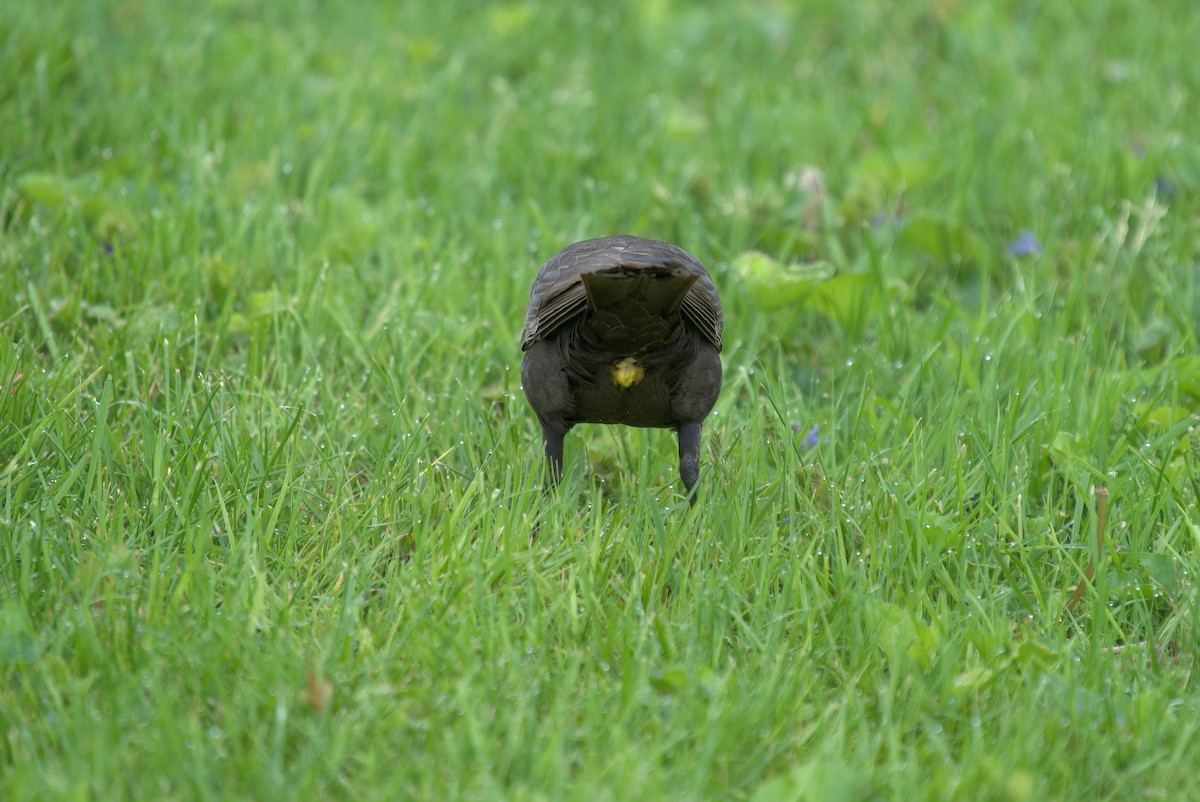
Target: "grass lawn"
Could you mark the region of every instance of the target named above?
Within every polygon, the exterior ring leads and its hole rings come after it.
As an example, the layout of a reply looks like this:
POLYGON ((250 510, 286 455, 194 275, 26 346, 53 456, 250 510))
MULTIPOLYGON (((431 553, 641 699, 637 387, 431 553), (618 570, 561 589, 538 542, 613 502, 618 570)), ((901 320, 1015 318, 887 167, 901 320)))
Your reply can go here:
POLYGON ((1200 509, 1200 209, 1200 7, 1192 0, 753 2, 165 2, 0 3, 0 800, 102 800, 893 800, 1200 799, 1200 509), (583 425, 568 435, 564 485, 544 498, 538 429, 520 388, 518 341, 531 279, 546 257, 576 239, 621 232, 674 241, 709 265, 725 306, 725 389, 704 431, 699 505, 685 503, 670 432, 583 425))

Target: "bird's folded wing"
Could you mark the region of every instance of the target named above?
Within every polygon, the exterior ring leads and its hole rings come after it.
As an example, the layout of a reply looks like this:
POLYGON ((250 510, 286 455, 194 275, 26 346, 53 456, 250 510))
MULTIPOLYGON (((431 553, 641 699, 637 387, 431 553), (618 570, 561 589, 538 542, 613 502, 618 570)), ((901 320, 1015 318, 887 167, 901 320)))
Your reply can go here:
POLYGON ((543 294, 538 297, 528 312, 522 336, 521 348, 524 352, 536 341, 543 339, 568 320, 584 312, 587 305, 585 288, 577 275, 569 275, 554 284, 543 294))
POLYGON ((682 308, 684 317, 699 330, 701 334, 719 350, 722 350, 723 334, 722 314, 714 291, 703 282, 696 282, 683 299, 682 308))

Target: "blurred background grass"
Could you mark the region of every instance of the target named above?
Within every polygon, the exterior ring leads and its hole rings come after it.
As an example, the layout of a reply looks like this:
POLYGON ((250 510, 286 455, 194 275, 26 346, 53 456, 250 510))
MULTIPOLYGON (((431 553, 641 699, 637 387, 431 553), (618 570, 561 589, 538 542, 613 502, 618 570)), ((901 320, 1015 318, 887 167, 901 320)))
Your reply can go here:
POLYGON ((1195 475, 1187 434, 1200 396, 1198 253, 1200 15, 1191 2, 654 3, 80 3, 0 7, 0 504, 0 788, 8 798, 899 798, 1029 799, 1190 794, 1195 784, 1195 475), (569 484, 546 503, 537 489, 537 433, 519 390, 517 338, 531 275, 549 254, 577 239, 616 231, 674 240, 711 266, 726 308, 726 390, 710 425, 700 508, 680 508, 668 435, 584 427, 568 441, 569 484), (1098 485, 1113 493, 1106 540, 1094 550, 1098 485), (1089 562, 1097 579, 1071 602, 1089 562))

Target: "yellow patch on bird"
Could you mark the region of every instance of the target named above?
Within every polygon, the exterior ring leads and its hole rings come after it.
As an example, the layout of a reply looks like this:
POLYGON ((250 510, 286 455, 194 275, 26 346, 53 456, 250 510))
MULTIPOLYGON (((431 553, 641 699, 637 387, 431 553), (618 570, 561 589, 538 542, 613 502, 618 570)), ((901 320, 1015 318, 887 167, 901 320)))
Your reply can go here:
POLYGON ((644 367, 633 357, 626 357, 613 364, 610 368, 611 379, 615 385, 628 389, 640 383, 644 377, 645 373, 644 367))

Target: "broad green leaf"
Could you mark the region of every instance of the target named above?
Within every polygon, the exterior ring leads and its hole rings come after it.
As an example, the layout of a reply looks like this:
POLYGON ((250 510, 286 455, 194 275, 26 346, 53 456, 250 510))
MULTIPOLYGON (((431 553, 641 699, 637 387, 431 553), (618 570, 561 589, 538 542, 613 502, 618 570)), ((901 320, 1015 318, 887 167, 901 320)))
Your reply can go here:
POLYGON ((664 131, 671 140, 679 142, 694 140, 706 131, 708 127, 708 122, 702 114, 685 105, 676 103, 671 105, 667 111, 663 124, 664 131))
POLYGON ((860 159, 855 168, 852 179, 862 180, 879 186, 890 194, 899 194, 926 185, 937 176, 937 165, 928 155, 916 150, 900 150, 893 152, 875 150, 867 153, 860 159))
POLYGON ((251 292, 248 298, 247 313, 253 316, 268 316, 280 313, 286 309, 286 304, 282 296, 277 288, 272 288, 265 291, 251 292))
POLYGON ((488 22, 493 34, 502 39, 514 38, 523 35, 537 15, 537 8, 531 3, 519 2, 502 4, 494 6, 488 11, 488 22))
MULTIPOLYGON (((895 207, 897 198, 931 182, 937 176, 937 166, 927 155, 915 150, 906 150, 887 152, 875 150, 865 154, 851 170, 846 189, 842 194, 841 210, 848 218, 869 217, 875 213, 895 207)), ((880 109, 878 115, 886 116, 886 109, 880 109)))
POLYGON ((133 217, 127 208, 104 193, 87 187, 83 181, 54 173, 38 172, 26 174, 17 180, 16 185, 19 194, 25 199, 53 209, 71 206, 79 208, 96 233, 103 238, 108 239, 127 230, 133 224, 133 217))
POLYGON ((832 758, 815 758, 793 768, 789 773, 769 780, 759 785, 751 798, 752 802, 855 802, 869 798, 871 790, 868 774, 840 760, 832 758))
POLYGON ((868 599, 865 614, 867 623, 893 670, 903 670, 913 665, 920 670, 927 670, 936 656, 940 643, 938 632, 933 626, 922 621, 912 612, 901 607, 874 599, 868 599))
POLYGON ((950 264, 974 263, 985 266, 989 260, 989 248, 982 236, 963 224, 929 215, 916 215, 906 222, 897 240, 897 247, 927 256, 941 263, 950 264))
POLYGON ((732 264, 756 304, 765 310, 773 310, 797 303, 805 298, 818 286, 832 278, 835 272, 833 266, 826 262, 796 265, 785 265, 765 254, 757 251, 750 251, 737 256, 732 264))
POLYGON ((1043 643, 1032 641, 1023 641, 1018 646, 1014 655, 1014 662, 1028 670, 1047 671, 1062 658, 1043 643))
POLYGON ((976 666, 960 673, 952 682, 950 688, 950 695, 959 698, 979 692, 989 685, 995 676, 995 672, 983 666, 976 666))
POLYGON ((1162 434, 1168 431, 1191 416, 1190 410, 1182 406, 1168 405, 1154 405, 1139 403, 1134 409, 1138 422, 1138 426, 1144 433, 1155 434, 1162 434))
POLYGON ((823 283, 813 291, 806 303, 807 306, 833 319, 845 328, 852 328, 863 321, 878 314, 880 310, 883 298, 876 278, 870 274, 840 274, 823 283))
POLYGON ((1200 355, 1189 354, 1177 357, 1170 362, 1178 387, 1194 399, 1200 400, 1200 355))
POLYGON ((39 203, 51 208, 57 208, 73 200, 76 194, 75 181, 56 173, 27 173, 16 181, 16 189, 23 198, 39 203))
POLYGON ((381 228, 379 216, 374 207, 353 190, 343 185, 332 190, 325 199, 327 213, 333 222, 323 244, 328 255, 333 258, 349 261, 357 260, 377 247, 381 228))
POLYGON ((1167 594, 1177 594, 1186 584, 1188 571, 1178 560, 1166 554, 1158 554, 1152 553, 1143 555, 1141 559, 1142 564, 1149 575, 1167 594))

